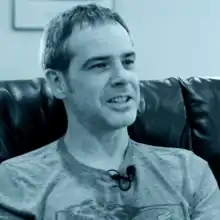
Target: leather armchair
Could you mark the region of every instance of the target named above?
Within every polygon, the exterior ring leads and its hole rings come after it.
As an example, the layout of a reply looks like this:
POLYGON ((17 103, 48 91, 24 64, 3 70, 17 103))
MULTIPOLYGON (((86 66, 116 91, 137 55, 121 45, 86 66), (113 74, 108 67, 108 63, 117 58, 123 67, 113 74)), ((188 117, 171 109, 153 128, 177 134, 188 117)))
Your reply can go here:
MULTIPOLYGON (((140 82, 141 96, 141 102, 136 121, 127 129, 131 138, 139 142, 156 146, 173 147, 178 147, 193 151, 199 156, 208 161, 220 186, 220 118, 219 114, 220 110, 220 80, 216 79, 195 78, 185 79, 171 77, 164 80, 149 80, 140 82)), ((59 138, 65 133, 67 125, 66 115, 63 104, 53 96, 44 78, 38 78, 27 80, 0 81, 0 162, 9 158, 17 156, 41 147, 59 138)))

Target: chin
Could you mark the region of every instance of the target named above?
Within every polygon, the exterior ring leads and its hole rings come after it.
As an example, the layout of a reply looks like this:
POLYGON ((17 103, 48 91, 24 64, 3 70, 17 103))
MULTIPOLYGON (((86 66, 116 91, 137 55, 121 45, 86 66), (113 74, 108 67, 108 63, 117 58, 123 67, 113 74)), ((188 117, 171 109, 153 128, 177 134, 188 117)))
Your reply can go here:
POLYGON ((128 114, 127 114, 111 117, 108 118, 108 124, 112 127, 116 129, 121 129, 119 128, 127 127, 134 123, 136 119, 137 114, 136 113, 136 112, 128 114))

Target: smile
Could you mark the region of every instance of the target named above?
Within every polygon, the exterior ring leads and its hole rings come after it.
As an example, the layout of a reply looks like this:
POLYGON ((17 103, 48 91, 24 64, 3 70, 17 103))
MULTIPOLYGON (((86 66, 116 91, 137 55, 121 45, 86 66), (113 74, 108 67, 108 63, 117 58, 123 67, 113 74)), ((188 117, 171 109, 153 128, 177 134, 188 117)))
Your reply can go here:
POLYGON ((131 98, 130 96, 119 96, 111 98, 108 102, 111 103, 124 103, 128 102, 131 98))

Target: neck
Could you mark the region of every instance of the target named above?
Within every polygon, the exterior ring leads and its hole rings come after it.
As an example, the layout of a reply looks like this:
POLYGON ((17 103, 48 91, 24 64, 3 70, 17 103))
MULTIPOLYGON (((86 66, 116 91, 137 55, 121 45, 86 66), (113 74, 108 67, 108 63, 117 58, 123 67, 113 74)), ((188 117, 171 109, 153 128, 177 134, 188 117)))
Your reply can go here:
POLYGON ((88 165, 96 168, 100 168, 100 167, 108 169, 113 167, 113 166, 117 169, 121 163, 126 149, 128 144, 129 138, 127 130, 127 127, 122 128, 113 130, 104 131, 104 128, 100 129, 95 126, 93 127, 84 126, 72 118, 69 122, 67 131, 64 137, 64 140, 67 146, 69 153, 73 155, 77 159, 81 162, 88 165))

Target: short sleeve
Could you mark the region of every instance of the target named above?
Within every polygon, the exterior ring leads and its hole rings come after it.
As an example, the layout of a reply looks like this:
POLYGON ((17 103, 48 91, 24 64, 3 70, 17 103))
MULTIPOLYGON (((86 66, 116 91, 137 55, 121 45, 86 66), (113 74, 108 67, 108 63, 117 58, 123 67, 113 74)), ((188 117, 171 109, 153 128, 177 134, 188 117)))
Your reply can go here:
POLYGON ((18 197, 20 197, 20 195, 19 190, 16 183, 17 182, 16 178, 10 170, 11 169, 8 169, 6 165, 1 164, 0 167, 0 219, 3 220, 24 220, 25 218, 18 214, 19 212, 19 206, 17 202, 16 203, 18 197))
POLYGON ((216 180, 207 162, 200 158, 196 156, 192 156, 191 166, 192 164, 191 171, 191 176, 194 181, 195 189, 192 200, 193 201, 191 205, 193 206, 191 208, 192 212, 191 219, 194 220, 208 220, 206 219, 215 220, 219 220, 220 218, 220 191, 216 180))

